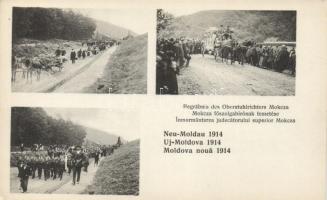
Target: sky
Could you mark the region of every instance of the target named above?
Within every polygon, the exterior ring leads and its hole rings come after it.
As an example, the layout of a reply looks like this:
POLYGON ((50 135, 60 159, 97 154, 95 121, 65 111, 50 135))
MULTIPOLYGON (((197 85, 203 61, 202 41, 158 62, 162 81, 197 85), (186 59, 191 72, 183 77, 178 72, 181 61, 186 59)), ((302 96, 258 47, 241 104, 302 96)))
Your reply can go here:
POLYGON ((45 108, 44 110, 51 116, 55 118, 61 118, 66 120, 70 120, 75 123, 92 128, 108 132, 108 133, 113 134, 120 136, 124 139, 129 141, 141 138, 140 137, 138 116, 137 112, 122 110, 101 109, 95 108, 45 108))
POLYGON ((129 29, 138 34, 141 34, 146 33, 150 30, 148 30, 149 24, 153 23, 153 12, 145 10, 135 9, 134 10, 130 9, 121 9, 117 10, 109 9, 74 9, 75 12, 79 12, 92 18, 108 22, 121 27, 129 29))

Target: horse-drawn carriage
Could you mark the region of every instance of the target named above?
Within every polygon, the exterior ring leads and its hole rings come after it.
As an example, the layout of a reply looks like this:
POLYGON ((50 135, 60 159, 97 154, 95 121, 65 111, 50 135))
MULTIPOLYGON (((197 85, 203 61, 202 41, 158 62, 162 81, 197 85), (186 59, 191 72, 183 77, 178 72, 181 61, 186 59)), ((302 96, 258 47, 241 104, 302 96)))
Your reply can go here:
POLYGON ((282 71, 286 68, 291 68, 293 74, 295 70, 295 51, 294 47, 296 46, 296 42, 287 42, 283 41, 275 42, 270 42, 256 43, 252 40, 248 40, 241 42, 234 39, 230 36, 223 39, 220 37, 216 37, 213 44, 214 46, 214 54, 215 60, 228 63, 230 60, 230 65, 237 61, 239 63, 243 65, 245 62, 250 64, 250 65, 262 67, 262 63, 268 58, 270 68, 273 68, 277 71, 282 71), (274 48, 274 50, 271 49, 274 48))
POLYGON ((32 57, 19 57, 13 56, 12 63, 12 81, 15 82, 17 73, 22 73, 22 78, 32 82, 33 76, 35 75, 37 80, 40 80, 42 71, 45 71, 52 74, 57 72, 61 72, 63 68, 63 63, 67 61, 66 57, 62 56, 57 57, 55 56, 40 54, 39 56, 31 58, 32 57))

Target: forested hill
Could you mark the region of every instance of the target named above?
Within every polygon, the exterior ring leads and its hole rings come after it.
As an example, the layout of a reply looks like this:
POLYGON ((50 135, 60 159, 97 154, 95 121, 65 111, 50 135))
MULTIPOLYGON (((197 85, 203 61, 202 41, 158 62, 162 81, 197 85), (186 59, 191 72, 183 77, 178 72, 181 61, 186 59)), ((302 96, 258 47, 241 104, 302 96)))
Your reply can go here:
MULTIPOLYGON (((87 135, 86 134, 86 139, 96 143, 99 144, 105 145, 109 145, 116 144, 118 139, 118 136, 104 131, 84 126, 84 130, 86 131, 87 135)), ((124 143, 125 141, 122 139, 120 140, 124 143)))
POLYGON ((73 122, 60 119, 55 119, 50 116, 41 108, 17 107, 13 107, 11 114, 11 145, 14 146, 21 145, 19 144, 23 143, 27 146, 29 146, 36 143, 39 144, 49 145, 54 144, 66 144, 71 145, 76 144, 80 145, 82 144, 87 133, 82 126, 73 123, 73 122))
POLYGON ((228 24, 234 32, 234 38, 241 40, 253 39, 259 42, 274 38, 280 41, 296 41, 296 11, 227 11, 211 10, 209 11, 203 11, 192 14, 174 18, 166 29, 160 32, 159 36, 168 37, 175 37, 184 36, 194 38, 201 38, 209 27, 218 27, 223 24, 226 28, 228 24))
POLYGON ((110 38, 117 39, 121 39, 127 36, 128 34, 132 36, 136 36, 137 34, 128 29, 112 24, 111 23, 99 20, 96 20, 96 27, 97 25, 96 32, 97 32, 106 36, 110 38))
POLYGON ((52 39, 77 40, 86 39, 91 38, 96 28, 96 24, 94 20, 81 14, 76 13, 71 10, 66 10, 54 8, 43 8, 35 7, 31 8, 13 7, 13 16, 12 31, 13 41, 20 38, 26 38, 43 40, 52 39))

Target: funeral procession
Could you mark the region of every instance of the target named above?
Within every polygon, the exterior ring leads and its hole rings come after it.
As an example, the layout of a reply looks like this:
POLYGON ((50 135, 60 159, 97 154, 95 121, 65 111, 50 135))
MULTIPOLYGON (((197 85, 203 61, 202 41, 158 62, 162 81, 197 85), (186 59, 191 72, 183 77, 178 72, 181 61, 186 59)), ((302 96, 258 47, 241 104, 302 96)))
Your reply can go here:
POLYGON ((77 108, 73 109, 61 108, 21 107, 12 107, 11 136, 10 169, 10 191, 13 193, 40 193, 63 194, 113 194, 138 195, 139 151, 139 140, 132 123, 129 127, 121 128, 120 122, 112 122, 115 120, 121 120, 124 116, 124 114, 111 112, 105 109, 85 109, 77 108))
POLYGON ((146 27, 140 25, 142 21, 147 19, 147 13, 139 14, 135 11, 102 9, 72 9, 29 7, 13 7, 12 37, 11 76, 11 88, 13 92, 38 93, 87 93, 142 94, 146 93, 147 31, 146 27), (120 18, 130 19, 122 24, 120 18))
POLYGON ((182 10, 168 10, 158 9, 157 15, 156 94, 177 94, 192 95, 196 94, 213 95, 249 95, 272 96, 289 96, 295 94, 296 58, 296 11, 194 11, 190 13, 182 10))

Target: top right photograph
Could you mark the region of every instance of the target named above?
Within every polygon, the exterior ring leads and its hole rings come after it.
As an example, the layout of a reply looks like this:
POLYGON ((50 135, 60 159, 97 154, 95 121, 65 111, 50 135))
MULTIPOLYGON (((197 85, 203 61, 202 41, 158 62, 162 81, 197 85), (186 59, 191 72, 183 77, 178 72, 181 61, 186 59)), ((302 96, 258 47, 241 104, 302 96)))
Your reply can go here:
POLYGON ((296 64, 296 11, 288 11, 236 10, 217 10, 157 9, 157 18, 156 71, 156 94, 161 95, 233 95, 256 96, 295 96, 296 64))

